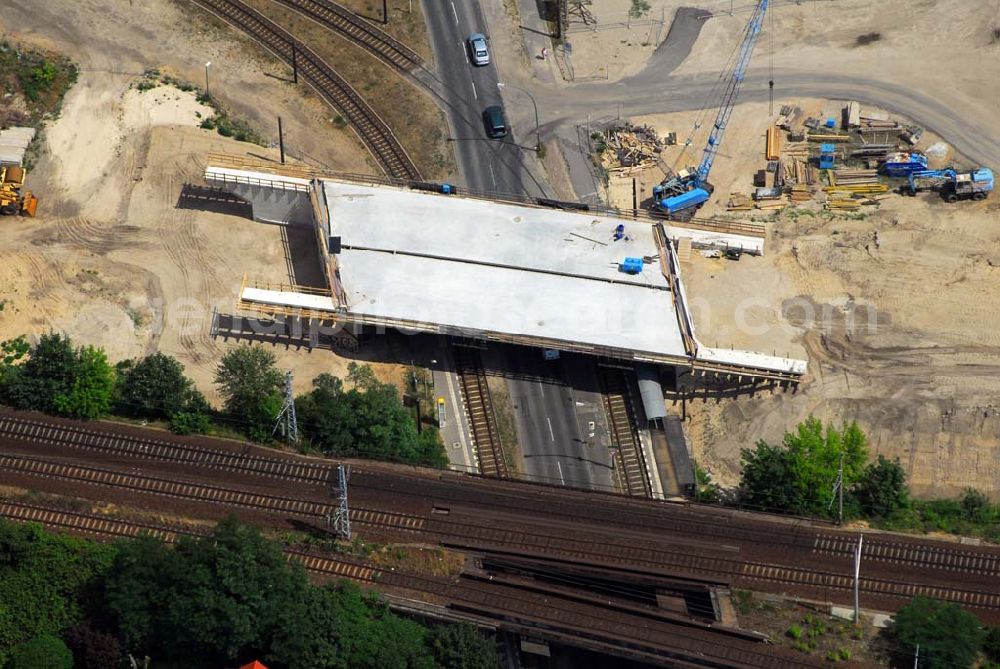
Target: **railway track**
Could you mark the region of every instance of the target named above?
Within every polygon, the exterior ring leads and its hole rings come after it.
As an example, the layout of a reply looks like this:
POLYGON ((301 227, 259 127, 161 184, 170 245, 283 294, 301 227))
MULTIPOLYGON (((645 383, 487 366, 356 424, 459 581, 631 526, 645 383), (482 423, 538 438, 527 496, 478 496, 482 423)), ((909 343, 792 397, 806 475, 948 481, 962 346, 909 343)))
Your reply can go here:
POLYGON ((348 9, 331 0, 275 0, 278 2, 311 19, 363 48, 390 66, 407 73, 422 66, 423 62, 419 55, 407 46, 348 9))
POLYGON ((268 18, 239 0, 190 0, 217 17, 244 32, 277 57, 294 66, 312 88, 325 100, 344 116, 388 176, 409 180, 420 180, 419 171, 389 127, 353 88, 311 49, 297 42, 293 36, 268 18))
POLYGON ((13 414, 0 412, 0 437, 34 443, 65 447, 98 453, 182 464, 203 469, 251 474, 270 478, 326 486, 335 467, 275 457, 263 457, 246 452, 226 451, 159 439, 141 438, 89 429, 78 425, 48 422, 13 414))
MULTIPOLYGON (((839 563, 849 561, 857 536, 812 528, 806 524, 753 519, 722 510, 654 504, 604 495, 573 494, 541 486, 509 486, 481 478, 455 485, 462 479, 415 477, 361 469, 351 481, 365 489, 368 497, 379 489, 378 480, 385 478, 395 504, 413 495, 451 510, 448 514, 417 515, 354 507, 351 521, 381 529, 417 533, 472 550, 551 555, 555 559, 588 561, 624 568, 657 568, 660 573, 693 571, 707 579, 725 580, 771 591, 837 593, 845 600, 851 585, 839 563), (693 551, 684 536, 711 544, 741 546, 742 561, 712 562, 720 557, 693 551), (618 532, 647 531, 676 542, 673 552, 645 539, 630 547, 618 532), (498 511, 513 515, 542 509, 546 516, 527 526, 497 519, 498 511), (816 570, 794 568, 795 561, 823 565, 816 570), (486 507, 481 515, 462 512, 461 507, 486 507), (560 528, 560 524, 579 523, 577 529, 560 528)), ((870 533, 865 534, 861 588, 865 596, 903 598, 922 593, 955 601, 982 611, 1000 612, 1000 550, 870 533)), ((20 448, 40 446, 43 454, 56 447, 91 451, 111 460, 132 457, 291 481, 317 483, 314 492, 321 491, 331 468, 314 464, 131 436, 107 429, 88 429, 64 421, 29 418, 3 413, 0 417, 0 443, 20 448)), ((244 491, 159 479, 142 481, 141 492, 314 518, 324 517, 332 506, 318 501, 255 495, 244 491)), ((4 471, 128 489, 131 474, 103 471, 81 474, 60 468, 67 465, 5 455, 4 471)))
POLYGON ((624 483, 623 492, 630 496, 651 497, 651 492, 634 413, 628 393, 626 376, 624 371, 618 368, 598 365, 598 373, 605 410, 609 420, 611 439, 616 452, 613 457, 621 468, 621 479, 624 483))
POLYGON ((480 471, 483 475, 498 478, 509 478, 509 471, 503 451, 487 379, 478 350, 463 346, 452 346, 456 371, 478 458, 480 471))
MULTIPOLYGON (((653 608, 644 615, 556 596, 546 591, 477 579, 449 579, 386 571, 352 561, 286 549, 286 557, 302 564, 308 572, 318 575, 406 589, 444 599, 451 610, 493 620, 499 625, 557 640, 575 641, 596 649, 663 662, 669 658, 671 666, 794 669, 821 666, 804 659, 776 656, 772 648, 765 649, 742 634, 662 617, 653 608)), ((104 541, 150 534, 168 543, 173 543, 181 536, 205 536, 197 532, 9 501, 0 501, 0 515, 16 522, 36 522, 52 530, 70 532, 104 541)))

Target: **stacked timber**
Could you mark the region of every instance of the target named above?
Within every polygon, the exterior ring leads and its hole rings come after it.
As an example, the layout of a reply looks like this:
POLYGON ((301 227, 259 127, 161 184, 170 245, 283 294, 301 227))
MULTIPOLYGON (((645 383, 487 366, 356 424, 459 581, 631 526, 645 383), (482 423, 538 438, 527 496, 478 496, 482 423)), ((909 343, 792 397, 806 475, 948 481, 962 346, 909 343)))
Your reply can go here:
POLYGON ((791 186, 789 197, 792 202, 801 202, 812 201, 815 192, 807 184, 798 183, 791 186))
POLYGON ((807 137, 807 140, 811 142, 834 143, 845 143, 850 141, 851 139, 850 135, 837 133, 818 133, 810 132, 807 137))
POLYGON ((766 147, 765 156, 768 161, 779 159, 781 151, 781 137, 779 130, 776 126, 771 126, 767 129, 766 138, 766 147))
POLYGON ((750 211, 753 207, 752 201, 745 195, 741 193, 731 193, 727 206, 727 211, 750 211))
POLYGON ((665 143, 651 126, 637 126, 629 123, 621 126, 610 128, 604 131, 604 148, 600 155, 601 164, 609 172, 621 175, 633 174, 655 165, 657 157, 662 150, 665 143))
POLYGON ((840 186, 870 184, 879 184, 878 172, 874 169, 837 169, 832 171, 832 175, 831 186, 840 186))

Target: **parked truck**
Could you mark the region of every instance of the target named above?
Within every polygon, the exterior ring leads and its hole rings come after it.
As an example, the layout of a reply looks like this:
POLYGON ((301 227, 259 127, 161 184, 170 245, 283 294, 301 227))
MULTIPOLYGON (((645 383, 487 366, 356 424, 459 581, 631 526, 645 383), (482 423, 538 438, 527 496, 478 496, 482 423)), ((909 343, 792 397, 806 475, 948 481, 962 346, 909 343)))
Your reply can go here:
POLYGON ((984 200, 994 188, 994 174, 992 169, 981 167, 968 172, 959 172, 953 168, 948 168, 941 170, 924 170, 912 172, 908 178, 908 188, 909 194, 913 195, 922 190, 939 190, 946 201, 954 202, 960 199, 984 200))

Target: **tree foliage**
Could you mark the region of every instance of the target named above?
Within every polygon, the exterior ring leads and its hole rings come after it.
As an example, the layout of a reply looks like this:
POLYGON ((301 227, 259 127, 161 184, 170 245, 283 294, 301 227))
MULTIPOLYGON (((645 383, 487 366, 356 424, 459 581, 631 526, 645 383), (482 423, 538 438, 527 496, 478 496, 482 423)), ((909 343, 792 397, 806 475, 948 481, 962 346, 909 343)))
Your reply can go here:
POLYGON ((62 640, 52 635, 41 635, 21 644, 13 651, 7 664, 7 669, 73 669, 74 663, 72 653, 62 640))
POLYGON ((311 445, 327 455, 401 461, 414 464, 445 466, 447 461, 436 429, 426 429, 418 434, 413 417, 403 405, 397 389, 393 385, 379 382, 370 368, 351 363, 347 378, 352 387, 347 388, 342 380, 329 374, 323 374, 314 379, 312 391, 296 398, 296 410, 303 432, 311 445))
POLYGON ((122 656, 120 646, 116 638, 111 634, 99 629, 90 621, 85 621, 71 628, 66 637, 66 641, 73 654, 75 669, 106 669, 119 666, 122 656))
POLYGON ((58 333, 49 333, 41 336, 38 343, 31 348, 29 358, 21 365, 9 364, 4 375, 4 398, 17 408, 50 412, 86 419, 95 419, 106 413, 111 408, 116 381, 116 373, 109 363, 103 350, 88 345, 75 350, 69 337, 58 333))
POLYGON ((430 643, 438 665, 447 669, 500 669, 501 664, 495 640, 480 634, 473 626, 462 624, 434 626, 430 634, 430 643))
POLYGON ((909 503, 909 493, 906 482, 906 475, 898 460, 891 461, 879 454, 876 462, 870 463, 865 469, 853 492, 858 501, 862 512, 868 517, 886 518, 907 507, 909 503))
POLYGON ((46 534, 39 526, 0 522, 0 667, 5 656, 16 646, 36 637, 58 634, 78 621, 82 616, 81 599, 89 583, 107 568, 114 552, 112 547, 96 545, 76 538, 46 534))
POLYGON ((141 359, 125 361, 118 365, 121 378, 119 393, 121 400, 121 410, 123 414, 153 418, 168 418, 180 411, 185 407, 189 392, 193 386, 192 381, 185 376, 183 366, 174 358, 160 352, 156 352, 141 359))
POLYGON ((272 352, 259 346, 243 345, 231 350, 224 355, 217 368, 215 381, 224 399, 226 413, 244 426, 248 435, 253 439, 263 442, 269 438, 282 404, 281 391, 284 379, 276 366, 276 359, 272 352))
POLYGON ((904 666, 910 666, 917 646, 920 645, 920 668, 925 669, 952 669, 958 667, 971 667, 986 636, 977 618, 957 605, 926 597, 918 596, 897 612, 892 623, 885 632, 897 661, 904 666))
POLYGON ((76 365, 68 392, 58 395, 54 399, 54 406, 57 412, 77 418, 92 420, 105 415, 112 407, 116 382, 116 370, 109 364, 104 350, 87 345, 76 351, 76 365))
POLYGON ((742 454, 741 494, 744 502, 756 508, 780 510, 809 515, 828 515, 834 496, 833 488, 843 458, 844 484, 845 490, 852 488, 861 478, 867 455, 867 440, 855 422, 840 429, 822 424, 817 418, 810 417, 796 427, 796 431, 786 433, 781 446, 773 446, 763 441, 759 441, 755 449, 743 449, 742 454))
POLYGON ((209 432, 211 425, 211 408, 204 396, 195 388, 193 382, 185 375, 182 364, 171 356, 158 352, 138 360, 124 361, 118 365, 120 380, 118 393, 120 411, 126 415, 168 420, 171 431, 180 434, 197 434, 209 432))

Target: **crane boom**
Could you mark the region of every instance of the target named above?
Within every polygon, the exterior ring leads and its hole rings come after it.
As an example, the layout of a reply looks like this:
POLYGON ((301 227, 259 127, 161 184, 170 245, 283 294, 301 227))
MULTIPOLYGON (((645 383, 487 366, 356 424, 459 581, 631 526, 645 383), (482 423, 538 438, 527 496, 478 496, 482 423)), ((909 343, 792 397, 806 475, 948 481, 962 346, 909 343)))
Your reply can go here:
POLYGON ((706 181, 724 136, 731 115, 753 51, 762 28, 769 0, 760 0, 746 27, 738 58, 727 84, 717 116, 703 154, 703 158, 697 170, 699 181, 706 181))
POLYGON ((725 86, 717 115, 703 153, 703 158, 697 169, 689 168, 664 181, 653 189, 655 208, 670 214, 693 207, 698 207, 709 199, 712 188, 707 180, 717 153, 722 143, 728 123, 733 111, 753 51, 762 28, 769 0, 759 0, 746 26, 735 64, 725 86))

